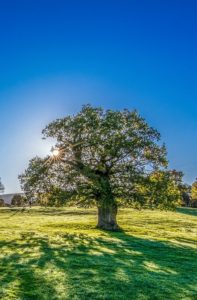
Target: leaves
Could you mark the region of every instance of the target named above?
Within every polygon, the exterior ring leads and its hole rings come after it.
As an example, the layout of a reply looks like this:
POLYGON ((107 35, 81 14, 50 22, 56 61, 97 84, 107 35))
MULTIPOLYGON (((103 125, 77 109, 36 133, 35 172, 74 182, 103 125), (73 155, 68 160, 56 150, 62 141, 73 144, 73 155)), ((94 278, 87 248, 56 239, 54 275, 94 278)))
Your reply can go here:
POLYGON ((138 187, 156 170, 163 170, 167 167, 166 151, 165 146, 160 143, 160 135, 157 130, 149 126, 145 120, 135 111, 124 110, 122 111, 105 110, 88 105, 82 107, 82 109, 78 114, 59 119, 49 124, 43 131, 44 138, 55 138, 57 142, 55 147, 61 150, 59 159, 52 161, 48 165, 49 158, 44 159, 36 158, 31 161, 27 170, 20 177, 21 183, 24 190, 35 194, 48 193, 52 187, 56 188, 82 199, 84 204, 92 201, 100 202, 103 194, 110 193, 114 199, 122 199, 128 203, 138 201, 145 205, 146 197, 141 197, 138 187))

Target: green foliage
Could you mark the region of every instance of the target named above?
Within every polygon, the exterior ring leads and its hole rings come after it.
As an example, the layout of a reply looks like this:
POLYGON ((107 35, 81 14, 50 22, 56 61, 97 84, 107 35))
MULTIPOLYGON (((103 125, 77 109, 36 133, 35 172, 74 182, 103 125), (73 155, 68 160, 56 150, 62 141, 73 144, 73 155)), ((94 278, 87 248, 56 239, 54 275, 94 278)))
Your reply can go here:
POLYGON ((67 198, 74 196, 86 205, 90 205, 90 202, 100 205, 118 202, 117 200, 122 198, 129 203, 135 201, 136 189, 136 185, 153 170, 158 169, 167 165, 165 146, 159 144, 160 135, 156 130, 149 126, 143 118, 135 111, 131 112, 127 110, 121 111, 104 110, 100 108, 94 108, 90 106, 84 106, 78 114, 74 116, 69 116, 55 121, 48 125, 43 132, 45 138, 53 138, 57 140, 56 148, 60 150, 59 157, 53 158, 47 157, 43 159, 37 157, 30 161, 29 167, 20 177, 22 187, 27 194, 37 195, 50 192, 51 186, 58 188, 67 193, 67 198))
MULTIPOLYGON (((181 202, 181 193, 179 189, 179 185, 172 171, 157 171, 155 172, 154 172, 149 176, 147 196, 147 202, 148 206, 152 208, 157 207, 161 209, 175 209, 181 202)), ((179 178, 179 181, 181 181, 181 178, 179 178)))
POLYGON ((0 207, 4 207, 5 205, 4 200, 0 198, 0 207))
POLYGON ((191 199, 192 197, 191 202, 191 206, 193 207, 197 207, 197 181, 196 181, 192 184, 191 195, 191 199))
POLYGON ((151 172, 148 176, 142 178, 135 186, 135 193, 132 198, 130 202, 123 199, 122 198, 119 205, 128 206, 128 204, 133 207, 140 209, 144 207, 154 209, 154 208, 165 209, 174 209, 181 204, 182 196, 179 186, 179 184, 182 180, 182 172, 179 183, 175 179, 173 173, 175 171, 159 170, 151 172))
POLYGON ((1 181, 1 177, 0 179, 0 193, 4 193, 5 188, 1 181))
POLYGON ((197 181, 196 181, 192 184, 192 188, 191 193, 192 199, 197 199, 197 181))
POLYGON ((196 274, 197 266, 196 238, 197 218, 197 209, 179 209, 178 212, 143 210, 121 209, 119 215, 119 222, 124 231, 120 232, 106 232, 95 229, 96 215, 95 209, 57 208, 33 208, 28 212, 27 210, 22 213, 20 209, 8 209, 2 208, 0 212, 1 227, 0 242, 1 249, 0 270, 0 300, 7 300, 15 299, 20 300, 28 299, 51 300, 85 300, 90 299, 99 300, 103 299, 116 300, 134 299, 139 300, 171 300, 196 299, 197 278, 196 274))
POLYGON ((36 157, 31 160, 30 160, 28 169, 20 176, 19 177, 22 187, 29 202, 30 201, 34 201, 38 200, 40 195, 44 193, 48 193, 51 186, 50 179, 48 179, 47 174, 48 167, 45 163, 45 160, 42 159, 38 157, 36 157))
POLYGON ((45 206, 55 206, 57 207, 65 205, 67 198, 67 193, 65 192, 61 189, 57 187, 51 187, 50 191, 47 193, 40 194, 39 199, 39 201, 40 205, 45 206))
POLYGON ((166 171, 167 163, 165 146, 160 144, 160 134, 153 128, 135 111, 124 110, 120 111, 105 110, 87 105, 76 115, 57 120, 49 124, 43 131, 44 138, 54 138, 57 142, 54 149, 59 149, 55 156, 47 157, 43 159, 36 157, 31 160, 28 168, 20 177, 21 185, 27 196, 32 199, 41 199, 41 203, 48 203, 48 205, 60 205, 72 200, 82 206, 96 205, 98 209, 98 227, 109 230, 115 230, 119 229, 116 219, 118 207, 122 205, 126 206, 145 207, 168 209, 175 208, 181 197, 182 173, 175 170, 171 171, 166 171))
POLYGON ((13 206, 17 206, 20 207, 24 205, 26 201, 26 198, 23 196, 19 194, 15 194, 12 199, 11 201, 11 205, 13 206))

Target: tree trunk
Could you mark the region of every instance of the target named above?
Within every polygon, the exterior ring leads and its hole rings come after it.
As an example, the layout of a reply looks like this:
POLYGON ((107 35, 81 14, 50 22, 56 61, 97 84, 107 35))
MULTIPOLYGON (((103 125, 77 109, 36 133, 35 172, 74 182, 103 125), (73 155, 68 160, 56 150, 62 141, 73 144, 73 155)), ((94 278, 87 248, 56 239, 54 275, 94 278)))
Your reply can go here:
POLYGON ((117 215, 117 205, 115 202, 111 203, 106 202, 108 203, 103 203, 100 205, 98 205, 98 222, 97 227, 102 229, 112 231, 116 231, 120 229, 117 223, 116 217, 117 215))

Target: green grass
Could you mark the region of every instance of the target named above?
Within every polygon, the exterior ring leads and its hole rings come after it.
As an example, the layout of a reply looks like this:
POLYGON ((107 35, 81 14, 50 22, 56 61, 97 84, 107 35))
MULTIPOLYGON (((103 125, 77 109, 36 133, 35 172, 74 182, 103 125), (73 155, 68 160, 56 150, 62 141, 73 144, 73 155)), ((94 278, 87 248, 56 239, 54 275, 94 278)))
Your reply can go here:
POLYGON ((85 210, 73 208, 61 209, 51 209, 35 208, 25 212, 20 210, 0 209, 0 299, 36 299, 40 300, 67 299, 83 299, 87 300, 102 299, 110 300, 115 299, 119 300, 132 299, 163 299, 167 300, 174 299, 197 299, 197 209, 180 209, 176 212, 121 210, 118 219, 123 231, 114 233, 101 231, 95 228, 96 220, 96 211, 92 209, 85 210))

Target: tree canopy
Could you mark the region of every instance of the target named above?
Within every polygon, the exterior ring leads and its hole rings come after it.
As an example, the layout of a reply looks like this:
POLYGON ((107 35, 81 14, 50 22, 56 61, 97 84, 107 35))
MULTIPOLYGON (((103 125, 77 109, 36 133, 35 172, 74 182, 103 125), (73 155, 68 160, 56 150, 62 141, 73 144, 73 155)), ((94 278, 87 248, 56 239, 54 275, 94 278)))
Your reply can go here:
MULTIPOLYGON (((129 205, 137 202, 139 206, 146 206, 151 204, 151 207, 169 207, 169 203, 173 203, 175 199, 171 196, 171 200, 166 202, 165 198, 152 197, 152 202, 143 194, 142 189, 152 182, 152 188, 151 195, 155 194, 154 187, 155 178, 160 176, 160 184, 166 182, 163 188, 166 192, 166 186, 170 187, 170 181, 172 177, 165 175, 165 168, 167 167, 166 150, 165 146, 160 143, 160 135, 158 131, 150 126, 136 111, 125 110, 121 111, 105 110, 88 105, 82 107, 82 110, 76 115, 58 119, 48 125, 43 131, 44 138, 52 138, 57 140, 55 147, 56 151, 55 155, 49 156, 43 159, 36 157, 30 161, 29 167, 20 177, 22 187, 27 194, 32 197, 51 192, 55 189, 61 189, 64 193, 66 200, 74 199, 82 205, 88 205, 95 204, 98 208, 98 227, 111 230, 119 229, 116 219, 118 206, 122 204, 129 205)), ((172 189, 176 187, 176 182, 171 188, 171 192, 173 195, 172 189)))

